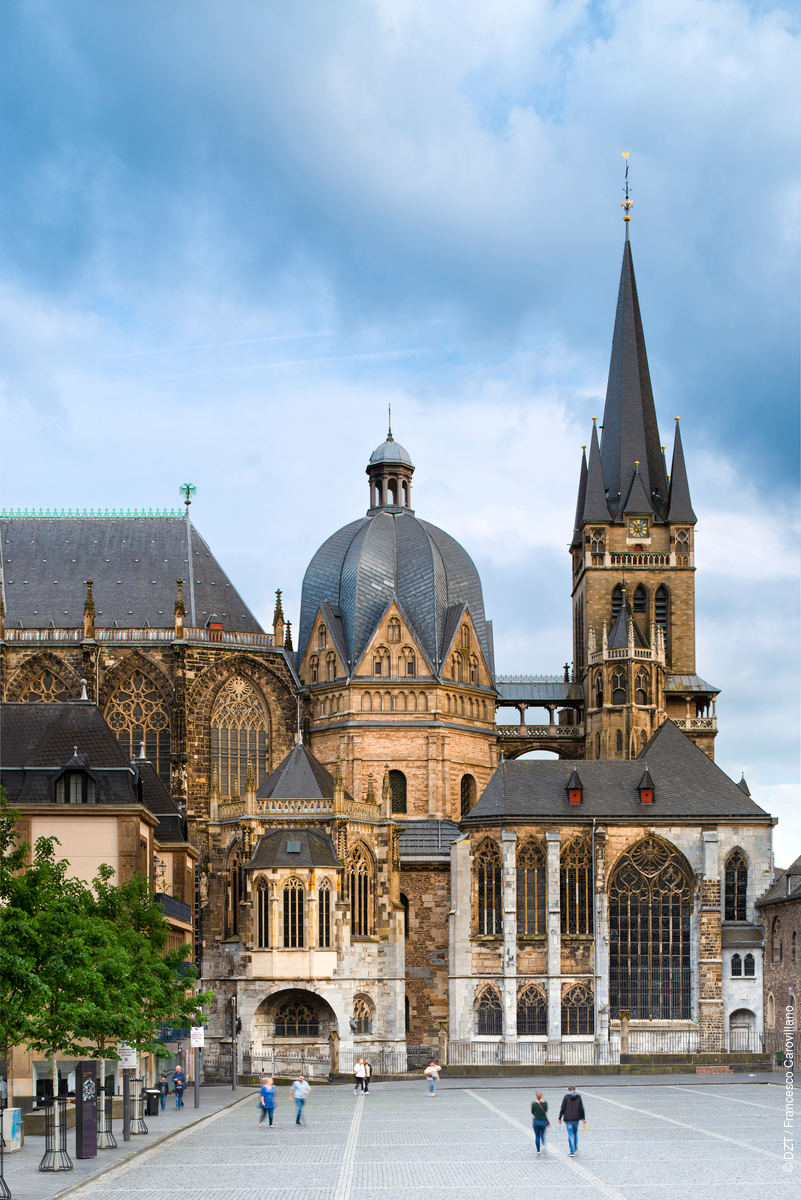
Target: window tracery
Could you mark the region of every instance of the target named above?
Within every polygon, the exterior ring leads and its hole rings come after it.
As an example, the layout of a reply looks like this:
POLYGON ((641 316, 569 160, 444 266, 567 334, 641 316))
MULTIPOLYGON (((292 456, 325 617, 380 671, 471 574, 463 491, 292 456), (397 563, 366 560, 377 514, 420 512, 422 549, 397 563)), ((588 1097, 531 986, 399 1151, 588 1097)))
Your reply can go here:
POLYGON ((269 906, 270 896, 268 884, 263 879, 259 881, 256 891, 256 935, 256 942, 257 948, 264 949, 269 947, 269 906))
POLYGON ((533 984, 529 984, 519 992, 517 1002, 517 1030, 518 1036, 527 1036, 547 1034, 547 1007, 544 993, 541 988, 533 984))
POLYGON ((412 677, 416 675, 416 664, 414 651, 408 647, 404 647, 400 655, 400 667, 399 674, 403 676, 412 677))
POLYGON ((20 700, 28 703, 45 702, 68 702, 72 697, 70 692, 66 685, 50 670, 44 670, 31 681, 20 697, 20 700))
POLYGON ((461 626, 460 635, 460 645, 462 649, 470 649, 470 631, 469 627, 466 623, 461 626))
POLYGON ((275 1026, 275 1036, 291 1038, 306 1037, 318 1037, 320 1032, 318 1011, 311 1004, 299 998, 292 998, 281 1005, 276 1013, 275 1026))
POLYGON ((354 1001, 353 1010, 353 1017, 356 1027, 354 1032, 359 1035, 369 1035, 372 1031, 372 1017, 370 1005, 364 997, 356 997, 354 1001))
POLYGON ((739 850, 735 850, 729 857, 726 863, 724 881, 724 919, 734 921, 745 921, 747 904, 747 864, 743 855, 739 850))
POLYGON ((225 937, 237 936, 239 932, 239 905, 246 895, 246 883, 241 854, 238 850, 230 862, 226 878, 225 937))
POLYGON ((477 927, 479 935, 499 935, 502 931, 502 881, 501 856, 496 844, 488 838, 480 848, 476 856, 475 866, 477 889, 477 927))
POLYGON ((161 693, 142 672, 138 670, 114 691, 106 707, 105 714, 106 721, 114 731, 127 757, 131 758, 139 756, 141 742, 145 743, 146 756, 151 762, 165 785, 170 788, 170 717, 167 705, 161 693))
POLYGON ((625 705, 626 701, 626 676, 624 671, 620 670, 613 673, 611 682, 612 690, 612 704, 618 706, 625 705))
POLYGON ((310 659, 310 684, 318 684, 319 666, 319 661, 317 656, 313 655, 310 659))
POLYGON ((479 1036, 500 1036, 503 1032, 503 1013, 499 994, 494 987, 486 987, 480 996, 477 1005, 477 1031, 479 1036))
POLYGON ((560 863, 561 933, 566 934, 591 934, 593 929, 592 878, 592 850, 589 841, 583 838, 574 838, 561 850, 560 863))
POLYGON ((594 1013, 593 992, 583 984, 576 984, 563 994, 561 1006, 561 1031, 563 1035, 594 1034, 594 1013))
POLYGON ((517 931, 519 935, 532 935, 545 933, 546 911, 546 861, 544 852, 540 844, 533 839, 529 839, 518 849, 516 867, 517 901, 517 931))
POLYGON ((302 881, 298 878, 293 876, 285 884, 283 890, 283 942, 284 948, 302 948, 305 943, 304 933, 305 917, 305 889, 302 881))
POLYGON ((649 837, 637 843, 625 854, 613 874, 609 892, 610 922, 610 1011, 617 1018, 621 1009, 628 1009, 633 1019, 688 1019, 691 1013, 690 958, 690 923, 692 908, 691 882, 684 864, 676 850, 660 839, 649 837))
POLYGON ((263 706, 253 685, 241 676, 234 676, 221 688, 213 708, 211 718, 211 762, 217 766, 220 794, 224 797, 243 793, 246 784, 248 757, 252 762, 257 789, 267 776, 269 743, 267 725, 263 706))
POLYGON ((401 638, 401 625, 400 621, 396 616, 389 619, 388 628, 388 640, 391 642, 400 642, 401 638))
POLYGON ((325 878, 321 882, 318 889, 318 944, 320 948, 327 949, 331 947, 331 888, 329 880, 325 878))
POLYGON ((642 671, 637 673, 635 680, 635 704, 643 706, 648 704, 649 686, 649 680, 646 672, 642 671))
POLYGON ((372 876, 371 863, 366 853, 360 846, 355 846, 351 854, 347 875, 351 917, 351 935, 358 937, 368 937, 371 933, 372 923, 371 918, 372 876))

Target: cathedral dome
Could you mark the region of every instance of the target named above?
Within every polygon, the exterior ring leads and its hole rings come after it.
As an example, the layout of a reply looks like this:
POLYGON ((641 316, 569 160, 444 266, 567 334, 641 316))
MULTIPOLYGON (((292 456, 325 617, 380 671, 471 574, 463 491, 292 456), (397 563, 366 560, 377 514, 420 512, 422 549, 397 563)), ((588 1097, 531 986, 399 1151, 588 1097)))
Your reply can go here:
POLYGON ((488 666, 493 669, 491 624, 485 620, 481 581, 472 559, 457 541, 437 527, 419 519, 408 506, 413 465, 406 451, 390 438, 372 456, 366 472, 370 475, 371 506, 366 516, 343 527, 325 541, 310 562, 303 581, 298 648, 299 662, 303 657, 319 608, 327 603, 339 628, 348 674, 354 672, 391 600, 396 599, 437 676, 464 607, 468 608, 488 666), (397 459, 386 455, 398 451, 397 459))

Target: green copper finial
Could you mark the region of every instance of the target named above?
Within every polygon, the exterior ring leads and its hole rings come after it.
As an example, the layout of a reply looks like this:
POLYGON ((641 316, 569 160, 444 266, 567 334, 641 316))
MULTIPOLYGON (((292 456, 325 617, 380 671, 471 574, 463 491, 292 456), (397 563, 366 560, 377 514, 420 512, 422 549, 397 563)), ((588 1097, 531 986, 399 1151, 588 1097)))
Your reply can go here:
POLYGON ((188 510, 191 503, 191 498, 195 495, 197 490, 194 484, 188 483, 184 483, 179 488, 179 493, 184 497, 184 501, 186 508, 186 514, 188 518, 188 510))

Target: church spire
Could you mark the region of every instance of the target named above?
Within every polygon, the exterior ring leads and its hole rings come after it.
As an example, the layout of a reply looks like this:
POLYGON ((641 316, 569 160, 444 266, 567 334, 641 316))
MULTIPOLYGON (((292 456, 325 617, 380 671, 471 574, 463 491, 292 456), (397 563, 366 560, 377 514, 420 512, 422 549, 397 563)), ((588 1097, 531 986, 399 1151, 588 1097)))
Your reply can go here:
POLYGON ((582 532, 582 522, 585 506, 588 469, 587 470, 586 446, 583 446, 577 502, 574 523, 573 535, 571 545, 576 546, 581 543, 582 532))
POLYGON ((597 418, 593 418, 593 425, 591 438, 585 503, 583 513, 583 522, 609 522, 610 516, 606 496, 597 428, 597 418))
POLYGON ((670 498, 668 520, 672 522, 683 522, 695 524, 697 519, 692 507, 680 432, 679 418, 676 419, 672 466, 671 470, 669 498, 670 498))
POLYGON ((601 460, 609 508, 616 519, 622 522, 624 506, 634 478, 635 462, 639 462, 639 475, 650 510, 660 522, 666 515, 668 494, 638 298, 630 243, 627 239, 624 248, 603 423, 601 460))

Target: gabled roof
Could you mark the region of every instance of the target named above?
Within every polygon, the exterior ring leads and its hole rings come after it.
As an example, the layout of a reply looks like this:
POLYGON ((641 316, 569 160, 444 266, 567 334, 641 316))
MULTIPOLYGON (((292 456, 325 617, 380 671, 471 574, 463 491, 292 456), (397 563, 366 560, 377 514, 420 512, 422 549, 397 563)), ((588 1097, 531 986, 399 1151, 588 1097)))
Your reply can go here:
POLYGON ((677 419, 675 427, 673 458, 670 479, 670 488, 668 521, 695 524, 697 519, 692 507, 681 438, 679 422, 677 419))
MULTIPOLYGON (((306 747, 303 743, 298 743, 260 786, 256 794, 261 799, 330 799, 334 798, 335 784, 334 778, 306 747)), ((351 798, 349 793, 344 791, 345 798, 351 798)))
POLYGON ((451 843, 461 836, 458 825, 449 820, 418 820, 403 821, 399 841, 399 853, 401 861, 415 861, 445 859, 449 857, 451 843))
POLYGON ((626 515, 649 514, 652 510, 652 504, 646 493, 642 478, 639 471, 639 465, 635 464, 633 475, 623 511, 626 515))
POLYGON ((7 625, 31 628, 82 626, 87 579, 94 580, 95 626, 129 628, 169 628, 173 626, 177 578, 185 580, 186 625, 202 628, 211 614, 216 613, 226 629, 242 632, 264 632, 192 523, 178 517, 63 518, 11 518, 0 521, 7 625))
POLYGON ((581 765, 582 799, 580 811, 569 806, 567 785, 574 767, 569 761, 503 761, 493 774, 479 801, 461 823, 462 828, 508 820, 534 821, 550 818, 577 820, 615 818, 643 820, 638 788, 646 761, 655 791, 655 802, 648 806, 648 820, 659 819, 733 817, 770 819, 767 813, 748 797, 694 742, 668 720, 658 729, 636 760, 583 760, 581 765))
POLYGON ((311 828, 282 828, 271 830, 260 836, 251 860, 246 864, 246 869, 293 868, 339 868, 343 865, 338 858, 330 834, 311 828))
POLYGON ((780 872, 770 889, 755 903, 757 908, 786 901, 798 901, 801 897, 801 855, 787 869, 780 872), (787 892, 787 876, 791 877, 791 892, 787 892))
POLYGON ((607 523, 610 519, 610 513, 606 495, 596 421, 594 419, 591 438, 586 493, 583 515, 583 523, 602 521, 607 523))
MULTIPOLYGON (((436 675, 435 665, 429 661, 425 644, 415 628, 412 621, 397 597, 393 595, 387 604, 376 624, 376 629, 385 621, 390 610, 394 608, 409 630, 412 639, 415 643, 424 662, 432 675, 436 675)), ((374 637, 365 648, 361 658, 354 663, 353 671, 354 675, 365 657, 374 645, 374 637)), ((418 670, 416 674, 420 676, 426 673, 418 670)))
POLYGON ((346 671, 348 670, 348 656, 340 610, 337 606, 331 604, 325 600, 320 607, 321 614, 331 634, 333 643, 346 671))
POLYGON ((628 645, 629 621, 633 625, 634 642, 635 648, 647 648, 647 644, 639 629, 637 622, 633 619, 630 607, 627 602, 621 608, 613 623, 608 635, 607 644, 609 649, 625 649, 628 645))
POLYGON ((639 461, 643 485, 649 504, 646 510, 663 520, 667 509, 668 493, 639 305, 630 243, 625 241, 604 412, 601 459, 609 509, 618 515, 624 503, 635 461, 639 461))

